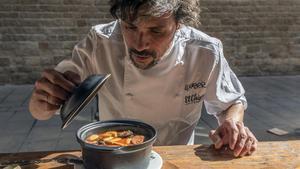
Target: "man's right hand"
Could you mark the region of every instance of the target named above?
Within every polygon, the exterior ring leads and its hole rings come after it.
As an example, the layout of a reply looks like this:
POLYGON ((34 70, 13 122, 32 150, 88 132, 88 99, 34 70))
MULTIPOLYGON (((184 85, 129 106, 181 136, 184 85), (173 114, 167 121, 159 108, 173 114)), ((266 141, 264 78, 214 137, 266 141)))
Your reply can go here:
POLYGON ((81 81, 79 75, 73 72, 69 71, 65 72, 66 73, 61 73, 53 69, 47 69, 42 72, 42 77, 36 81, 35 86, 30 101, 29 106, 29 110, 34 117, 39 120, 45 120, 51 118, 54 114, 60 107, 69 97, 72 93, 74 89, 81 81))

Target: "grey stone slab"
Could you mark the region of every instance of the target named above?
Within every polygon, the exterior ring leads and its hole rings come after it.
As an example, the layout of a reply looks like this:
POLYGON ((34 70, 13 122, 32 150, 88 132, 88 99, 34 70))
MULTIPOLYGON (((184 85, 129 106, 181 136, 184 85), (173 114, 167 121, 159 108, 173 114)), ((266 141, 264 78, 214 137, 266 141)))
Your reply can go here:
POLYGON ((290 85, 287 89, 286 84, 287 84, 291 81, 283 79, 272 79, 272 77, 252 77, 250 78, 246 78, 244 83, 242 84, 244 85, 246 90, 246 94, 254 94, 258 96, 261 95, 278 96, 285 95, 289 95, 294 94, 290 92, 290 85), (255 85, 251 85, 254 83, 255 83, 255 85))
POLYGON ((204 136, 203 136, 200 134, 195 134, 194 140, 194 144, 204 144, 209 145, 207 144, 212 144, 212 142, 208 137, 204 136))
POLYGON ((210 130, 213 130, 201 119, 200 119, 195 129, 195 133, 197 134, 201 134, 203 136, 207 136, 208 138, 208 132, 209 134, 210 130))
POLYGON ((269 133, 266 130, 262 129, 255 128, 251 129, 251 130, 254 134, 258 141, 284 141, 285 139, 279 136, 269 133))
POLYGON ((3 102, 5 101, 7 97, 9 97, 11 93, 12 93, 14 89, 9 89, 11 90, 5 90, 0 92, 0 107, 4 107, 7 105, 3 102))
POLYGON ((266 94, 270 92, 267 85, 266 86, 266 82, 265 78, 261 77, 252 77, 250 78, 240 78, 241 82, 243 85, 247 93, 264 94, 266 94))
POLYGON ((212 128, 208 125, 207 124, 204 120, 203 122, 203 119, 200 118, 198 122, 197 127, 201 127, 202 130, 205 130, 210 131, 212 128))
POLYGON ((194 143, 197 144, 211 144, 211 142, 208 135, 210 130, 212 129, 201 119, 200 119, 197 126, 196 126, 195 130, 195 134, 194 143))
POLYGON ((39 128, 37 127, 61 127, 62 123, 62 122, 59 115, 54 115, 53 117, 47 120, 38 120, 35 126, 35 127, 39 128))
MULTIPOLYGON (((299 96, 292 96, 287 99, 293 100, 291 101, 298 103, 296 104, 300 104, 300 100, 299 96)), ((290 100, 285 100, 288 101, 290 100)))
POLYGON ((3 112, 7 112, 9 108, 7 107, 1 107, 0 105, 0 113, 3 112))
POLYGON ((0 138, 1 136, 0 143, 0 153, 11 153, 18 152, 19 149, 23 143, 26 136, 26 134, 22 133, 24 134, 4 133, 0 132, 0 138))
MULTIPOLYGON (((293 80, 288 80, 284 78, 276 77, 269 77, 267 83, 269 86, 275 88, 271 91, 274 93, 277 91, 282 91, 280 92, 289 93, 287 94, 292 95, 299 94, 300 92, 292 81, 293 80)), ((279 96, 281 95, 276 95, 279 96)), ((298 88, 299 90, 299 87, 298 88)))
POLYGON ((58 140, 56 139, 58 138, 51 138, 53 139, 37 140, 27 140, 22 144, 21 148, 19 148, 18 152, 27 152, 44 151, 54 151, 58 140))
POLYGON ((19 152, 36 151, 51 151, 55 150, 55 147, 58 141, 58 140, 61 130, 59 127, 51 127, 47 126, 45 127, 34 127, 31 131, 27 136, 28 137, 24 138, 25 140, 21 147, 20 146, 19 152))
POLYGON ((268 112, 274 115, 274 119, 276 117, 280 118, 280 121, 283 121, 285 124, 288 120, 290 122, 288 122, 291 127, 299 125, 295 123, 294 123, 291 118, 293 118, 293 116, 290 116, 290 113, 285 113, 290 110, 287 108, 278 104, 274 99, 270 98, 267 98, 263 100, 259 100, 254 103, 256 105, 262 109, 264 109, 268 112))
POLYGON ((14 112, 8 112, 10 113, 5 112, 3 113, 1 113, 0 116, 0 132, 3 132, 1 131, 6 130, 8 122, 12 116, 13 116, 14 112))
POLYGON ((0 93, 4 92, 5 91, 13 90, 15 87, 15 85, 0 85, 0 93))
POLYGON ((7 111, 1 112, 0 110, 0 120, 1 124, 3 121, 5 123, 6 122, 11 118, 12 118, 15 113, 16 112, 11 112, 7 111))
POLYGON ((25 112, 29 112, 29 108, 28 105, 23 105, 25 106, 21 105, 23 106, 17 106, 7 107, 8 112, 9 111, 12 111, 17 112, 15 111, 25 112))
POLYGON ((297 126, 294 125, 289 123, 288 123, 283 119, 275 114, 272 113, 266 109, 260 107, 253 104, 252 105, 248 107, 247 112, 248 115, 253 117, 253 118, 261 123, 265 124, 271 128, 275 127, 282 128, 286 130, 290 130, 297 126))
POLYGON ((13 92, 12 90, 14 89, 9 89, 11 90, 6 90, 0 91, 0 105, 3 106, 2 102, 13 92))
POLYGON ((246 110, 244 117, 244 123, 256 137, 259 141, 277 141, 282 140, 281 138, 273 134, 268 133, 267 130, 273 128, 273 127, 270 123, 266 123, 260 120, 258 120, 256 119, 260 117, 253 116, 253 114, 250 115, 246 110))
POLYGON ((80 145, 76 140, 76 133, 77 132, 73 131, 68 132, 64 131, 62 132, 61 132, 56 146, 55 149, 56 150, 78 150, 80 149, 80 145))
POLYGON ((34 127, 29 134, 26 139, 26 141, 32 142, 36 141, 49 140, 57 139, 59 136, 61 131, 60 126, 47 126, 43 127, 34 127))
POLYGON ((284 82, 288 81, 290 83, 299 84, 300 82, 300 75, 296 75, 292 76, 269 76, 266 78, 271 79, 280 79, 284 81, 284 82))
POLYGON ((270 98, 270 100, 274 102, 274 103, 280 105, 278 106, 282 106, 285 109, 287 109, 286 113, 293 116, 298 116, 300 119, 300 110, 299 112, 300 108, 300 100, 299 96, 292 96, 288 97, 282 97, 270 98))
POLYGON ((21 106, 30 95, 32 90, 31 86, 23 85, 25 86, 15 86, 13 91, 2 101, 2 104, 8 106, 21 106))
POLYGON ((25 120, 11 121, 9 120, 5 122, 1 127, 0 131, 3 132, 19 135, 17 134, 28 134, 30 131, 34 122, 34 120, 25 120))
POLYGON ((23 106, 28 107, 29 105, 29 103, 31 95, 32 94, 28 95, 27 99, 26 97, 22 105, 23 106))
POLYGON ((10 119, 11 122, 23 120, 34 120, 34 119, 30 113, 29 111, 15 111, 15 112, 11 118, 10 119))
POLYGON ((214 129, 218 127, 218 123, 216 118, 215 117, 215 116, 208 114, 205 109, 202 109, 201 117, 201 121, 202 119, 206 124, 207 125, 211 128, 214 129))

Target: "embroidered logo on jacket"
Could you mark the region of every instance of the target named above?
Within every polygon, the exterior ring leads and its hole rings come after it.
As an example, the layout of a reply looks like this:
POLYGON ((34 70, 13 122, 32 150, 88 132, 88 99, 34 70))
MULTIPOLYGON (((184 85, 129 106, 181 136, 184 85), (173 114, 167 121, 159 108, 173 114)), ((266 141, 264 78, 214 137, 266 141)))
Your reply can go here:
POLYGON ((201 81, 199 82, 195 82, 188 84, 186 84, 184 90, 185 88, 185 91, 189 94, 185 96, 184 101, 186 105, 191 104, 195 104, 200 102, 203 96, 199 94, 199 90, 198 93, 196 89, 202 88, 206 88, 206 82, 201 81))
POLYGON ((190 84, 186 84, 185 86, 185 90, 188 91, 192 89, 205 88, 206 88, 206 83, 201 81, 199 82, 195 82, 190 84))

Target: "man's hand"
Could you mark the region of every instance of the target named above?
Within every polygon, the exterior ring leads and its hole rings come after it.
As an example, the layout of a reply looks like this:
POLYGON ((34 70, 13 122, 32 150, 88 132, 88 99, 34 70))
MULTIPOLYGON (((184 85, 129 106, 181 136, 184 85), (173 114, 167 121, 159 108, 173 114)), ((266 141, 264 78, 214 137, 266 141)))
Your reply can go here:
POLYGON ((209 135, 211 139, 214 143, 216 149, 220 149, 223 145, 229 145, 230 149, 234 151, 234 156, 239 157, 237 156, 241 157, 246 155, 250 155, 256 150, 258 141, 251 131, 246 127, 245 127, 243 123, 239 121, 235 121, 231 119, 228 119, 223 122, 216 130, 212 130, 209 135))
POLYGON ((49 119, 60 107, 68 98, 73 91, 76 86, 80 83, 80 77, 78 74, 68 71, 63 74, 53 69, 47 69, 42 73, 42 77, 36 81, 35 86, 30 101, 29 105, 29 109, 33 116, 38 119, 41 120, 49 119))

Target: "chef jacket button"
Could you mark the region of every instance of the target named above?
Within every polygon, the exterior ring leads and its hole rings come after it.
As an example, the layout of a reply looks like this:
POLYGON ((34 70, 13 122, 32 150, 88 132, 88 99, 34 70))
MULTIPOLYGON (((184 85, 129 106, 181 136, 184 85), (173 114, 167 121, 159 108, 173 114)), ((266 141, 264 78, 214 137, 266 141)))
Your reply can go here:
POLYGON ((132 98, 133 94, 131 93, 126 93, 126 96, 131 96, 132 98))

